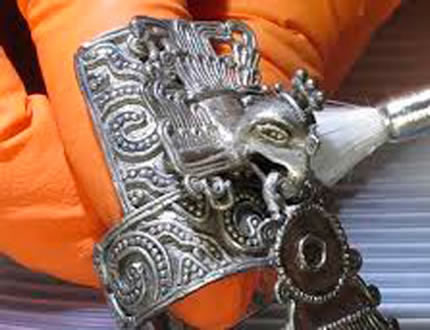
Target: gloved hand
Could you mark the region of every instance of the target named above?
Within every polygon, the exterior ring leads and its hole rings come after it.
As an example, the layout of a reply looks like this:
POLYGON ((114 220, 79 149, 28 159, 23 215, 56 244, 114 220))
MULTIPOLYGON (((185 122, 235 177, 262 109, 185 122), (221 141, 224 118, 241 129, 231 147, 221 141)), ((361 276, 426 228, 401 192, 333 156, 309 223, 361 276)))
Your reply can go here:
MULTIPOLYGON (((122 217, 115 191, 74 73, 73 56, 81 44, 104 32, 127 24, 133 16, 140 15, 168 18, 202 19, 240 19, 249 24, 256 33, 262 55, 261 65, 265 82, 288 81, 289 76, 299 67, 306 68, 330 90, 336 87, 366 44, 372 32, 399 4, 400 0, 375 1, 371 0, 346 1, 342 0, 269 0, 265 1, 247 0, 126 0, 18 0, 18 5, 30 28, 49 95, 26 95, 21 82, 0 48, 0 251, 32 269, 80 284, 98 286, 92 263, 93 244, 101 239, 104 232, 122 217)), ((236 322, 245 310, 258 274, 240 274, 210 285, 173 306, 172 311, 187 322, 200 329, 224 329, 236 322), (212 307, 217 305, 215 314, 212 307)))

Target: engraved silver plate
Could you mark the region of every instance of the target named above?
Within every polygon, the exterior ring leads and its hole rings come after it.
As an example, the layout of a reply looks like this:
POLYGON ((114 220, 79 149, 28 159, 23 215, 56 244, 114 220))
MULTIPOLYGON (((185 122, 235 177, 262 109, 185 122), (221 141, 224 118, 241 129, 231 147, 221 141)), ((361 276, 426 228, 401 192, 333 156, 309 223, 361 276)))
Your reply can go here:
POLYGON ((192 23, 184 21, 165 21, 148 18, 137 18, 126 28, 112 32, 81 48, 76 57, 77 73, 102 144, 125 215, 123 223, 111 231, 95 251, 95 263, 107 291, 107 296, 121 327, 133 328, 157 313, 169 304, 210 282, 253 267, 267 266, 271 263, 268 246, 262 230, 270 220, 266 205, 261 195, 261 183, 244 161, 234 138, 237 121, 244 115, 244 104, 251 101, 249 97, 259 97, 265 92, 260 89, 254 35, 240 23, 192 23), (232 47, 232 52, 227 55, 218 55, 213 48, 214 42, 225 43, 232 47), (240 32, 240 41, 233 38, 233 32, 240 32))
MULTIPOLYGON (((297 230, 304 235, 299 236, 297 260, 290 265, 282 265, 281 280, 288 281, 300 272, 308 272, 310 278, 327 267, 330 258, 339 254, 339 270, 331 281, 326 295, 317 295, 315 299, 324 303, 335 298, 341 289, 348 270, 344 234, 337 219, 327 216, 322 217, 322 232, 302 231, 306 221, 291 217, 293 211, 305 201, 320 204, 321 195, 311 168, 311 160, 319 147, 314 111, 322 110, 324 96, 304 71, 297 71, 290 92, 279 86, 269 88, 261 84, 255 37, 248 27, 238 22, 195 22, 138 17, 129 26, 106 34, 83 46, 76 55, 76 71, 107 161, 124 213, 123 221, 111 230, 95 249, 94 262, 106 291, 106 295, 121 328, 134 329, 179 299, 212 282, 230 275, 257 267, 275 266, 282 249, 286 247, 294 254, 294 239, 287 236, 297 230)), ((288 296, 297 300, 314 297, 306 293, 311 283, 304 283, 299 289, 295 285, 299 282, 296 277, 294 285, 287 286, 288 296)))

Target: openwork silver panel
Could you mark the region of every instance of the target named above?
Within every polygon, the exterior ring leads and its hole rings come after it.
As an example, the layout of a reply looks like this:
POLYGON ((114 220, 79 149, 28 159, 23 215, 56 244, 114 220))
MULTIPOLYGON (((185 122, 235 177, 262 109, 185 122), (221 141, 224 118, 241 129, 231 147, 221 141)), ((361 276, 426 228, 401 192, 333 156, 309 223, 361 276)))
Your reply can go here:
POLYGON ((300 329, 302 309, 318 315, 332 303, 335 312, 313 324, 320 329, 339 329, 357 319, 372 322, 374 315, 379 320, 370 329, 392 329, 393 325, 380 316, 376 309, 377 303, 356 273, 360 267, 351 265, 360 255, 349 248, 338 218, 327 214, 324 208, 324 193, 313 174, 310 161, 320 146, 314 112, 322 109, 325 97, 305 71, 298 71, 292 82, 292 90, 286 91, 280 86, 269 88, 261 84, 255 37, 249 28, 238 22, 191 22, 180 20, 163 20, 141 17, 133 20, 129 26, 106 34, 83 46, 76 55, 76 70, 124 212, 123 222, 112 229, 95 249, 94 260, 96 268, 105 287, 106 295, 121 328, 134 329, 175 301, 212 282, 230 275, 257 267, 277 267, 279 276, 276 292, 279 300, 287 304, 292 315, 286 329, 300 329), (351 308, 345 310, 339 307, 346 300, 351 308))
POLYGON ((99 245, 95 254, 95 262, 107 289, 109 299, 114 311, 123 327, 134 327, 170 303, 212 281, 250 268, 269 265, 268 247, 262 233, 267 222, 268 212, 260 193, 260 184, 252 173, 241 173, 249 176, 249 181, 238 180, 238 176, 218 176, 223 170, 242 166, 232 147, 224 145, 223 126, 228 127, 232 118, 209 112, 209 103, 229 104, 237 117, 243 114, 242 94, 233 94, 237 90, 258 88, 257 56, 254 37, 245 27, 237 23, 190 23, 183 21, 163 21, 143 18, 134 20, 129 27, 111 33, 83 47, 75 58, 82 88, 85 93, 125 214, 123 225, 113 229, 104 242, 99 245), (219 57, 213 48, 214 42, 227 43, 234 48, 234 54, 219 57), (241 32, 241 40, 233 40, 233 32, 241 32))

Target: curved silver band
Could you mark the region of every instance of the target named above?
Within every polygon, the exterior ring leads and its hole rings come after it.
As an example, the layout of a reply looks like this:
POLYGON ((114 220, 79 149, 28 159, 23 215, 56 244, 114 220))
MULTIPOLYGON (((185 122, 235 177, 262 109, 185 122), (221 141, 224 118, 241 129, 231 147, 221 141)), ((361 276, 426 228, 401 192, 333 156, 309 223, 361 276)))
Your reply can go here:
MULTIPOLYGON (((309 233, 301 226, 307 222, 293 219, 291 212, 304 201, 318 203, 310 163, 319 146, 314 111, 322 110, 324 98, 313 80, 300 70, 293 79, 293 88, 287 92, 279 86, 270 89, 260 83, 255 36, 248 27, 238 22, 191 22, 180 20, 163 20, 141 17, 133 20, 129 26, 106 34, 83 46, 76 55, 76 70, 124 212, 123 222, 112 229, 95 249, 94 263, 102 281, 110 304, 121 328, 134 329, 175 301, 208 284, 225 277, 251 268, 273 266, 277 260, 280 279, 289 285, 278 285, 278 296, 284 288, 298 303, 323 304, 336 298, 347 279, 349 255, 343 231, 337 219, 323 215, 327 228, 336 227, 337 233, 309 233), (305 292, 306 287, 298 289, 286 273, 302 272, 315 273, 330 263, 329 257, 340 252, 342 270, 334 280, 337 285, 322 298, 305 292), (286 264, 279 266, 280 254, 286 237, 297 229, 301 235, 286 240, 299 246, 298 269, 288 270, 286 264), (328 250, 315 259, 315 250, 328 250), (230 51, 218 50, 220 44, 230 51)), ((295 253, 294 246, 288 251, 295 253)), ((374 328, 381 329, 379 322, 374 328)))
POLYGON ((104 284, 108 299, 121 328, 135 328, 144 321, 163 310, 166 306, 205 285, 229 275, 257 267, 268 266, 272 261, 263 231, 269 215, 261 193, 260 183, 251 176, 249 182, 243 181, 243 175, 230 175, 229 170, 237 167, 237 156, 219 147, 223 140, 221 127, 224 116, 214 117, 209 107, 217 106, 242 111, 241 98, 245 89, 259 95, 257 56, 253 33, 243 25, 236 22, 214 22, 210 23, 160 20, 148 18, 137 18, 127 27, 107 34, 81 48, 76 57, 76 66, 80 83, 88 102, 90 111, 102 144, 125 215, 122 223, 112 229, 96 249, 94 257, 96 267, 104 284), (223 57, 217 55, 210 44, 215 41, 231 43, 236 53, 223 57), (233 40, 233 32, 242 33, 242 41, 233 40), (217 176, 225 172, 229 173, 229 178, 217 176))

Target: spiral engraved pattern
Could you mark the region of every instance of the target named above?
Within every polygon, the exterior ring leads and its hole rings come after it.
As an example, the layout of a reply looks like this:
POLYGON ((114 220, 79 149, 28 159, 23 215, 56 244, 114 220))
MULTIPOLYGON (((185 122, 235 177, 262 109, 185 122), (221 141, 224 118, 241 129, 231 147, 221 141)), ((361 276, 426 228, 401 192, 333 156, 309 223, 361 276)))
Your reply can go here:
MULTIPOLYGON (((292 97, 282 97, 282 92, 272 93, 260 85, 256 44, 252 31, 239 22, 192 22, 137 18, 128 27, 107 34, 84 46, 76 56, 76 65, 81 86, 88 102, 95 129, 99 135, 125 215, 122 223, 113 228, 95 250, 94 263, 105 287, 106 295, 121 328, 134 329, 175 301, 214 281, 251 268, 274 265, 274 257, 270 253, 278 218, 270 216, 262 196, 262 185, 250 168, 249 161, 237 145, 242 140, 237 131, 246 131, 246 125, 239 129, 231 123, 240 120, 251 101, 242 101, 244 94, 255 100, 266 97, 282 99, 284 111, 303 111, 299 106, 291 107, 292 97), (218 42, 230 44, 231 54, 218 55, 213 45, 218 42)), ((336 218, 322 217, 321 221, 312 222, 303 233, 303 221, 292 219, 283 227, 285 237, 278 238, 276 248, 279 274, 285 290, 299 301, 321 304, 337 295, 349 270, 350 260, 343 231, 336 218), (324 258, 313 258, 320 237, 310 237, 319 233, 328 234, 330 242, 319 247, 340 252, 332 270, 324 273, 324 258), (308 233, 299 243, 305 256, 310 251, 311 258, 291 259, 291 242, 308 233), (311 264, 310 285, 299 279, 307 263, 311 264)), ((323 98, 304 90, 306 102, 314 103, 323 98)), ((268 166, 272 166, 274 158, 260 151, 268 166)), ((272 110, 271 115, 280 122, 285 118, 272 110)), ((304 121, 293 113, 288 120, 304 121)))
POLYGON ((111 274, 112 288, 118 302, 127 310, 135 308, 139 304, 149 305, 158 299, 161 295, 166 294, 168 287, 172 285, 172 272, 167 253, 162 244, 150 235, 142 232, 132 232, 126 234, 111 245, 107 256, 107 260, 111 274), (163 281, 163 286, 160 285, 160 281, 163 281))
POLYGON ((268 247, 267 242, 262 239, 261 234, 261 227, 264 223, 268 215, 265 204, 262 198, 248 189, 243 189, 235 194, 234 201, 234 205, 229 209, 223 212, 221 222, 223 229, 222 231, 224 235, 226 242, 237 249, 241 250, 246 253, 263 253, 268 247))
POLYGON ((263 201, 258 197, 261 187, 243 187, 234 183, 234 206, 212 197, 218 193, 210 189, 206 192, 191 193, 184 187, 187 175, 193 175, 198 182, 205 175, 229 168, 229 157, 223 154, 218 130, 207 107, 193 101, 198 93, 204 96, 210 89, 255 87, 259 81, 255 40, 251 31, 237 23, 194 23, 156 20, 144 18, 134 20, 129 27, 108 34, 82 48, 76 58, 77 69, 96 129, 99 135, 126 215, 123 223, 112 229, 95 251, 94 263, 105 286, 108 299, 121 328, 134 328, 172 302, 213 281, 249 268, 269 265, 271 261, 267 255, 268 249, 260 232, 267 216, 263 201), (232 55, 218 56, 213 48, 212 39, 232 43, 232 55), (244 34, 241 40, 233 39, 233 30, 244 34))

